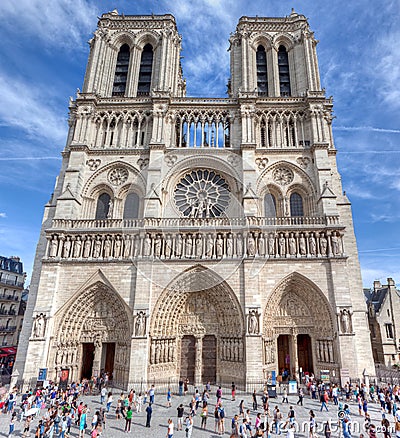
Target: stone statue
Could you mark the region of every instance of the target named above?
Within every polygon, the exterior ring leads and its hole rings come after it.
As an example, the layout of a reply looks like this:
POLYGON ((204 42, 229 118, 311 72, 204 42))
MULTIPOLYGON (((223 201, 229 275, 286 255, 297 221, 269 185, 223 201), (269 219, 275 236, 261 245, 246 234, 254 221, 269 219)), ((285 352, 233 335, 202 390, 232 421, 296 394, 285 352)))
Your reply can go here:
POLYGON ((309 238, 309 250, 311 255, 316 255, 316 241, 313 235, 312 234, 309 238))
POLYGON ((222 258, 223 256, 223 240, 220 234, 218 234, 216 241, 216 254, 217 258, 222 258))
POLYGON ((137 313, 135 324, 135 335, 139 337, 145 335, 146 323, 146 317, 143 311, 137 313))
POLYGON ((229 233, 226 240, 226 253, 228 257, 232 257, 233 255, 233 240, 232 233, 229 233))
POLYGON ((280 256, 282 257, 286 255, 285 246, 285 238, 282 233, 279 238, 279 248, 280 256))
POLYGON ((320 238, 320 249, 321 255, 326 256, 327 252, 327 240, 324 235, 323 233, 320 238))
POLYGON ((341 323, 342 329, 342 333, 346 334, 352 332, 351 321, 351 315, 348 309, 343 309, 340 313, 341 323))
POLYGON ((259 234, 258 241, 258 254, 261 256, 265 256, 265 242, 263 233, 262 232, 259 234))
POLYGON ((275 253, 275 237, 273 233, 270 233, 268 237, 268 249, 269 255, 274 255, 275 253))
POLYGON ((170 235, 168 234, 165 239, 165 256, 166 258, 170 258, 172 254, 172 240, 170 235))
POLYGON ((125 235, 124 238, 124 258, 126 258, 130 257, 131 247, 131 239, 129 235, 125 235))
POLYGON ((241 233, 238 233, 236 241, 236 252, 238 257, 242 257, 243 255, 243 239, 241 233))
POLYGON ((336 232, 333 232, 331 238, 332 245, 332 249, 333 255, 339 255, 340 252, 339 247, 339 241, 336 232))
POLYGON ((214 239, 213 238, 212 234, 208 234, 207 236, 206 245, 206 256, 210 258, 213 256, 214 239))
POLYGON ((118 236, 117 234, 116 239, 114 242, 114 256, 115 258, 119 258, 121 255, 121 242, 119 234, 118 236))
POLYGON ((134 236, 134 254, 133 254, 135 258, 139 257, 140 253, 140 248, 141 240, 139 235, 135 235, 137 236, 134 236))
POLYGON ((143 253, 143 254, 145 257, 149 257, 151 254, 151 238, 149 233, 147 233, 144 240, 143 253))
POLYGON ((289 251, 290 255, 295 255, 296 253, 296 240, 292 233, 290 234, 289 243, 289 251))
POLYGON ((63 251, 63 256, 64 258, 68 258, 70 253, 71 246, 71 242, 69 236, 67 236, 65 242, 64 240, 63 251))
POLYGON ((100 236, 96 236, 96 239, 94 244, 93 255, 94 258, 99 258, 100 256, 101 249, 101 245, 100 236))
POLYGON ((299 249, 300 253, 302 256, 306 255, 306 242, 303 234, 301 234, 299 241, 299 249))
POLYGON ((185 245, 185 255, 187 258, 191 258, 192 256, 193 245, 193 241, 191 236, 189 233, 186 238, 185 245))
POLYGON ((109 236, 107 236, 104 242, 104 258, 109 258, 111 255, 111 240, 110 242, 109 236))
POLYGON ((53 236, 53 237, 50 243, 50 250, 49 257, 51 257, 53 258, 57 256, 58 242, 56 236, 53 236))
POLYGON ((79 235, 77 237, 74 243, 73 253, 73 257, 75 258, 79 258, 81 254, 81 250, 82 242, 79 235))
POLYGON ((159 234, 157 234, 154 241, 154 256, 158 258, 162 257, 161 256, 161 246, 162 242, 161 237, 159 234))
POLYGON ((110 199, 108 206, 107 220, 108 219, 112 219, 113 215, 113 207, 114 205, 113 200, 110 199))
POLYGON ((44 337, 45 331, 45 323, 46 325, 45 317, 42 312, 40 315, 37 315, 35 321, 34 320, 33 332, 33 336, 36 338, 40 338, 44 337))
POLYGON ((247 252, 248 256, 252 257, 255 256, 255 241, 252 233, 248 233, 247 244, 247 252))
POLYGON ((86 236, 86 239, 84 243, 83 257, 86 258, 90 257, 91 247, 91 241, 90 236, 86 236))
POLYGON ((253 311, 249 312, 248 319, 248 333, 251 334, 258 334, 258 312, 255 310, 251 310, 253 311))
POLYGON ((175 251, 176 257, 181 258, 182 254, 183 246, 183 242, 182 235, 179 233, 176 237, 175 247, 175 251))

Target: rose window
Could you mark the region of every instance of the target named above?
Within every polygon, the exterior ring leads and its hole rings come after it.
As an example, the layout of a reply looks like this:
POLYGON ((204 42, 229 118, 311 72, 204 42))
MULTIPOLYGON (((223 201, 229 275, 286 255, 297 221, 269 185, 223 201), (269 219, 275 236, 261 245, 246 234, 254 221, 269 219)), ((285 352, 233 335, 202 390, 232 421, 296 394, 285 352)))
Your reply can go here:
POLYGON ((273 177, 274 181, 281 185, 286 185, 290 184, 293 180, 294 176, 293 172, 289 169, 284 167, 280 167, 280 168, 275 169, 273 173, 273 177))
POLYGON ((230 202, 230 189, 228 184, 223 177, 213 171, 207 170, 194 170, 183 177, 176 186, 174 194, 176 204, 182 215, 186 217, 200 218, 219 217, 224 213, 230 202))
POLYGON ((129 173, 127 169, 122 167, 112 169, 109 173, 108 178, 111 184, 117 186, 122 184, 128 179, 129 173))

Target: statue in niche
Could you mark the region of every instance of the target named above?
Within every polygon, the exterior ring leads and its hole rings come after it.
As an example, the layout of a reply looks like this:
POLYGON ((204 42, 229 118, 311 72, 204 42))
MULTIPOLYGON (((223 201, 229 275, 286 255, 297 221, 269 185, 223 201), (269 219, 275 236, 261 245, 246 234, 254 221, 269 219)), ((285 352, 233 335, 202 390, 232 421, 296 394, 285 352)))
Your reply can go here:
POLYGON ((161 256, 161 246, 162 242, 161 238, 159 234, 157 234, 154 241, 154 256, 158 258, 162 257, 161 256))
POLYGON ((206 256, 210 258, 213 256, 214 239, 213 238, 212 234, 208 234, 207 236, 206 245, 206 256))
POLYGON ((248 319, 248 333, 251 334, 258 334, 259 328, 258 318, 259 316, 258 311, 254 310, 253 310, 249 312, 248 319))
POLYGON ((218 258, 222 258, 223 256, 223 240, 220 234, 218 234, 216 241, 216 255, 218 258))
POLYGON ((193 245, 193 241, 191 236, 189 233, 186 238, 185 247, 185 255, 187 258, 191 258, 192 256, 193 245))
POLYGON ((33 336, 36 338, 43 338, 45 333, 45 328, 46 322, 45 317, 43 313, 40 313, 40 314, 36 316, 33 327, 33 336))
POLYGON ((233 240, 232 233, 228 233, 226 241, 226 253, 228 257, 232 257, 233 255, 233 240))
POLYGON ((82 242, 79 235, 77 237, 74 244, 73 255, 74 258, 79 258, 81 253, 81 248, 82 242))
POLYGON ((263 233, 262 232, 259 234, 258 241, 258 254, 261 256, 265 256, 265 242, 263 233))
POLYGON ((84 258, 86 258, 90 257, 91 247, 91 240, 89 236, 86 236, 84 244, 83 255, 84 258))
POLYGON ((236 249, 237 255, 238 257, 242 257, 243 253, 243 241, 242 234, 240 233, 238 233, 236 243, 236 249))
POLYGON ((113 215, 113 209, 114 205, 113 200, 110 199, 108 206, 107 219, 112 219, 113 215))
POLYGON ((53 237, 50 243, 50 250, 49 257, 51 257, 53 258, 57 256, 58 242, 56 236, 53 236, 53 237))
POLYGON ((151 254, 151 238, 149 233, 147 233, 144 240, 143 254, 145 257, 149 257, 151 254))
POLYGON ((129 235, 125 235, 124 238, 124 257, 127 258, 130 256, 131 246, 131 239, 129 235))
POLYGON ((71 247, 71 242, 69 236, 67 236, 65 242, 64 240, 63 253, 63 257, 68 259, 70 251, 71 247))
POLYGON ((300 255, 304 256, 305 254, 306 256, 306 242, 303 234, 302 233, 299 239, 299 247, 300 255))
POLYGON ((248 256, 252 257, 255 256, 255 241, 252 233, 248 233, 247 244, 247 252, 248 256))
POLYGON ((203 254, 203 238, 202 234, 198 233, 196 236, 195 243, 195 248, 196 258, 202 258, 203 254))
POLYGON ((332 251, 334 255, 339 255, 340 252, 339 247, 339 240, 337 236, 336 232, 333 232, 331 237, 332 247, 332 251))
POLYGON ((121 242, 120 237, 118 234, 114 243, 114 257, 119 258, 121 255, 121 242))
POLYGON ((100 236, 96 236, 96 239, 94 243, 93 256, 94 258, 98 258, 100 257, 101 247, 101 243, 100 236))
POLYGON ((109 238, 109 236, 107 236, 104 242, 104 256, 105 258, 109 258, 111 255, 111 242, 109 238))
POLYGON ((172 240, 170 235, 168 234, 165 239, 165 256, 166 258, 170 258, 172 254, 172 240))
POLYGON ((274 255, 275 253, 275 237, 273 233, 270 233, 268 239, 268 247, 269 255, 274 255))
POLYGON ((136 316, 135 327, 135 336, 136 336, 140 337, 145 335, 146 327, 146 316, 144 312, 143 311, 139 311, 136 316))
POLYGON ((175 251, 176 257, 181 258, 182 254, 183 246, 183 242, 182 235, 180 232, 176 237, 175 251))
POLYGON ((320 238, 320 248, 321 254, 322 256, 326 256, 327 252, 327 239, 326 239, 324 234, 322 234, 320 238))
POLYGON ((140 254, 140 246, 141 240, 139 235, 135 235, 137 236, 134 236, 134 254, 133 254, 136 259, 140 254))
POLYGON ((282 233, 279 238, 279 249, 280 255, 281 257, 285 256, 286 252, 285 251, 285 238, 282 233))
POLYGON ((309 250, 311 255, 316 255, 316 241, 313 235, 312 234, 309 238, 309 250))
POLYGON ((296 240, 292 233, 290 234, 289 243, 289 251, 290 255, 295 255, 296 253, 296 240))
POLYGON ((348 309, 342 309, 340 313, 340 317, 342 332, 343 333, 345 334, 352 333, 351 314, 348 309))

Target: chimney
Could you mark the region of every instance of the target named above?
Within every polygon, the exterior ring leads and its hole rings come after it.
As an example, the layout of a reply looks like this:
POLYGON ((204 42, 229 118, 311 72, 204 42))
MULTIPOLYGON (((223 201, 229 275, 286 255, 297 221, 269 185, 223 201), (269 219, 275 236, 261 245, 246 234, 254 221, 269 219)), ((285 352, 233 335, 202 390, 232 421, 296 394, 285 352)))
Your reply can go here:
POLYGON ((379 280, 375 280, 374 283, 373 288, 374 286, 374 290, 375 292, 382 287, 381 282, 379 280))

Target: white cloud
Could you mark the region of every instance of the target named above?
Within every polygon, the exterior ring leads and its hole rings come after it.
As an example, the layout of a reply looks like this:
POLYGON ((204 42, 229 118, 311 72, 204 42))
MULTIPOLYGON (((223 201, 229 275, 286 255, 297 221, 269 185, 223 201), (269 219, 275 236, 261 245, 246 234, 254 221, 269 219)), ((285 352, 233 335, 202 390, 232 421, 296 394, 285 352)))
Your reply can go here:
POLYGON ((69 48, 75 50, 84 47, 83 43, 85 35, 92 31, 95 26, 97 11, 92 2, 83 0, 55 0, 44 2, 41 0, 2 0, 0 3, 0 12, 3 18, 2 25, 7 27, 18 28, 20 33, 24 33, 29 35, 33 38, 37 38, 41 39, 44 45, 53 47, 55 46, 69 48))
POLYGON ((5 212, 0 212, 0 218, 6 218, 7 216, 5 212))
POLYGON ((334 126, 333 130, 342 131, 352 131, 371 132, 392 133, 396 134, 400 134, 400 129, 392 129, 380 128, 369 126, 334 126))

